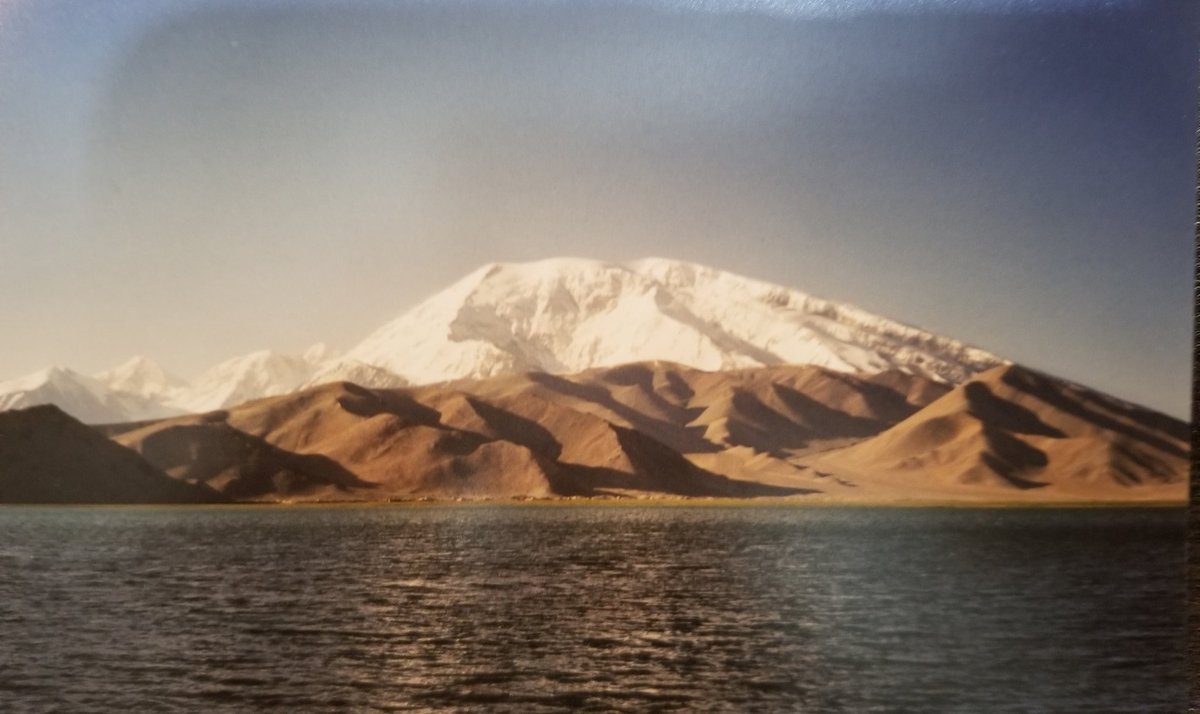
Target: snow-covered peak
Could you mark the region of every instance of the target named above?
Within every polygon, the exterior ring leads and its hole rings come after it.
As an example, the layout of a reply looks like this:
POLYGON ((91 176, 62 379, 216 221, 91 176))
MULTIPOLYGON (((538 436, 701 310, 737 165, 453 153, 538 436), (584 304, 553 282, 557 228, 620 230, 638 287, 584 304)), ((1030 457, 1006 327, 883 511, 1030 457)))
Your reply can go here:
POLYGON ((46 404, 54 404, 85 422, 98 423, 109 421, 120 415, 103 403, 98 391, 98 385, 83 375, 63 367, 49 367, 21 377, 0 382, 0 410, 20 409, 46 404))
POLYGON ((155 398, 109 388, 104 382, 63 367, 50 367, 25 376, 0 382, 0 411, 25 408, 46 404, 54 404, 64 411, 87 423, 107 423, 129 421, 173 415, 180 412, 155 398))
POLYGON ((93 378, 109 389, 130 393, 146 397, 165 396, 186 386, 186 381, 169 373, 149 358, 138 355, 111 369, 95 374, 93 378))
POLYGON ((31 390, 50 384, 66 381, 74 381, 86 385, 92 381, 70 368, 55 365, 18 377, 0 381, 0 393, 6 393, 31 390))
POLYGON ((190 388, 174 402, 175 406, 189 412, 204 412, 235 405, 253 399, 287 393, 294 390, 306 382, 314 372, 313 366, 303 358, 262 350, 227 360, 211 368, 198 377, 190 388))
POLYGON ((566 372, 643 360, 667 360, 705 369, 723 369, 781 363, 814 364, 849 372, 872 372, 894 368, 948 382, 959 382, 1003 361, 982 350, 836 302, 820 299, 790 288, 683 261, 653 258, 622 264, 587 259, 561 258, 526 263, 488 264, 384 326, 346 354, 348 358, 384 367, 416 383, 534 370, 566 372))

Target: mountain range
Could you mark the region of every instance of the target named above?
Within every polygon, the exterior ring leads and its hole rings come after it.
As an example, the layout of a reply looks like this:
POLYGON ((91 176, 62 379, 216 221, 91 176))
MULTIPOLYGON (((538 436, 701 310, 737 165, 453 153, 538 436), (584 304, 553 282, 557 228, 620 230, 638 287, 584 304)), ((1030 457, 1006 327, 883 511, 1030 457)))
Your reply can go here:
POLYGON ((319 343, 300 356, 261 351, 229 359, 188 382, 171 374, 148 358, 138 356, 106 372, 88 376, 65 367, 55 367, 0 383, 0 411, 50 403, 88 423, 116 423, 227 408, 252 399, 288 393, 306 386, 342 380, 379 388, 529 372, 567 373, 640 361, 661 360, 706 370, 807 363, 853 374, 893 369, 954 385, 1004 361, 986 351, 843 304, 814 297, 796 290, 681 261, 648 259, 622 264, 580 259, 552 259, 530 263, 486 265, 387 323, 342 355, 319 343))
POLYGON ((1178 501, 1184 497, 1188 464, 1186 424, 1019 366, 999 366, 954 387, 895 370, 858 376, 807 364, 706 371, 666 362, 643 362, 564 375, 535 372, 379 391, 340 381, 204 414, 107 427, 104 432, 173 478, 233 500, 291 501, 594 497, 796 497, 808 501, 870 502, 919 501, 1178 501))
POLYGON ((382 327, 342 355, 320 344, 295 357, 264 351, 230 359, 187 383, 141 357, 91 377, 55 367, 0 386, 0 500, 296 501, 599 497, 770 497, 847 502, 946 501, 1076 502, 1182 501, 1190 459, 1188 424, 1010 361, 960 342, 800 292, 688 263, 649 259, 623 265, 560 259, 485 266, 382 327))

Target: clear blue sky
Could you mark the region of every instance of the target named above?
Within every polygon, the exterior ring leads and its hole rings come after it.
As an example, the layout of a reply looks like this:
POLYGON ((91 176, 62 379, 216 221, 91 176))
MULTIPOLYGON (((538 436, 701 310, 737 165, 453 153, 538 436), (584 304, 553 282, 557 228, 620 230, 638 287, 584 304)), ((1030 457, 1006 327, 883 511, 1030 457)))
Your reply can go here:
POLYGON ((812 1, 699 0, 424 2, 285 2, 0 0, 0 378, 58 363, 95 371, 142 352, 187 377, 228 356, 265 347, 293 351, 319 339, 347 348, 385 321, 483 262, 569 255, 621 260, 651 255, 689 259, 806 290, 972 342, 1010 358, 1179 415, 1188 412, 1198 3, 1010 0, 812 1))

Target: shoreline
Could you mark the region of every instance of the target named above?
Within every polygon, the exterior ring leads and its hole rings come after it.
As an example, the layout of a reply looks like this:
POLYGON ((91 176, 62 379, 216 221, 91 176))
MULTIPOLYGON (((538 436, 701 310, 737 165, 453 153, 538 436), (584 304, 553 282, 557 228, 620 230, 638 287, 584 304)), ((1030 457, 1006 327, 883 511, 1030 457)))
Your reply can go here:
POLYGON ((62 508, 83 509, 102 508, 135 509, 180 508, 194 509, 355 508, 420 508, 561 507, 744 508, 760 507, 775 508, 827 508, 999 509, 1083 510, 1088 509, 1188 509, 1188 500, 1132 500, 1128 501, 1088 500, 1066 501, 954 500, 920 499, 883 501, 805 501, 771 498, 748 499, 728 498, 614 498, 568 497, 539 499, 424 499, 381 501, 255 501, 225 503, 0 503, 0 508, 62 508))

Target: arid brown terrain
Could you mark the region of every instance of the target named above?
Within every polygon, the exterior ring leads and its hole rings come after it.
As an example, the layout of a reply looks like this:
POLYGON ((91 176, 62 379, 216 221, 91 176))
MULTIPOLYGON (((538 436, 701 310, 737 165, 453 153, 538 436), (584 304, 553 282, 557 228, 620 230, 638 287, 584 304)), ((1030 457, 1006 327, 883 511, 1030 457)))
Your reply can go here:
POLYGON ((229 499, 203 484, 187 483, 167 476, 136 453, 117 444, 53 406, 48 405, 0 413, 0 503, 193 503, 223 502, 229 499))
POLYGON ((205 414, 99 428, 175 480, 209 488, 233 500, 282 501, 603 497, 784 497, 802 502, 985 501, 1039 502, 1116 501, 1183 501, 1189 460, 1186 423, 1019 366, 999 366, 955 388, 897 371, 862 377, 812 366, 783 366, 712 372, 652 361, 565 375, 535 373, 376 391, 342 381, 205 414))

